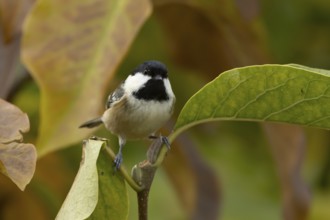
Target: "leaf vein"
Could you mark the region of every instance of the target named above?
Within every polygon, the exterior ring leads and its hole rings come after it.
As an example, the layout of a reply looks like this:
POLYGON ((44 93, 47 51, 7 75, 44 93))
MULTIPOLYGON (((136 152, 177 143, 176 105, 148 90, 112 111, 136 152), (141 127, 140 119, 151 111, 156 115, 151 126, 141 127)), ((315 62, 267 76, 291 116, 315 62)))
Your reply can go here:
POLYGON ((314 120, 306 124, 308 126, 312 126, 320 122, 330 118, 330 115, 328 115, 323 117, 322 117, 314 120))
POLYGON ((289 80, 293 80, 296 78, 294 77, 293 77, 289 79, 285 81, 285 82, 271 88, 265 90, 261 93, 258 95, 253 99, 248 102, 237 111, 233 117, 236 118, 237 118, 239 113, 245 109, 251 104, 255 102, 260 98, 265 95, 269 92, 273 91, 282 87, 286 85, 289 80))
POLYGON ((324 93, 320 95, 315 97, 306 99, 302 99, 282 109, 278 111, 274 112, 273 112, 269 114, 261 120, 267 121, 266 120, 273 116, 277 114, 279 114, 283 112, 293 108, 298 105, 304 102, 306 102, 316 100, 324 97, 326 98, 330 98, 330 96, 328 96, 324 95, 324 93))
POLYGON ((240 86, 244 83, 248 81, 248 80, 253 77, 249 77, 237 83, 237 85, 231 88, 226 94, 226 95, 221 101, 215 108, 211 115, 211 118, 215 118, 216 116, 216 114, 223 105, 222 104, 229 98, 232 93, 233 92, 240 86))

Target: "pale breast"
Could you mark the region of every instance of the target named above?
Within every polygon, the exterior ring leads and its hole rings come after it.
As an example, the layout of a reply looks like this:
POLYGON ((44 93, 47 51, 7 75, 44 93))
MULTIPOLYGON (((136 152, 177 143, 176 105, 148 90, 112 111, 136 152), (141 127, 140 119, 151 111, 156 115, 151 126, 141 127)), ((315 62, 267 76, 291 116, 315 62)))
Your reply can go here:
POLYGON ((134 98, 126 99, 125 99, 112 107, 106 111, 102 117, 102 119, 107 129, 113 133, 129 139, 143 138, 155 132, 163 126, 170 118, 172 113, 173 99, 167 102, 151 101, 139 100, 134 98))

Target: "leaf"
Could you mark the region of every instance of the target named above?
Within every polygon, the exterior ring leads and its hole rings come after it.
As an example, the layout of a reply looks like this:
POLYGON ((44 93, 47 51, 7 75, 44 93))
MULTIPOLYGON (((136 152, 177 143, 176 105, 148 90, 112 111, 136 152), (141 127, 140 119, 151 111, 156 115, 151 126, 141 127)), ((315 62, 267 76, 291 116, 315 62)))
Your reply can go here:
POLYGON ((191 126, 205 122, 220 120, 240 120, 281 122, 330 129, 330 108, 329 104, 330 94, 329 83, 330 85, 330 72, 325 70, 316 69, 297 65, 265 65, 255 66, 233 69, 225 72, 209 83, 191 97, 183 108, 176 123, 174 137, 191 126))
POLYGON ((123 219, 122 216, 127 216, 128 210, 128 204, 126 187, 123 179, 118 172, 113 176, 112 163, 111 158, 106 154, 105 150, 101 150, 104 143, 103 141, 89 140, 84 144, 83 151, 83 156, 80 168, 73 184, 56 218, 57 219, 85 219, 89 217, 91 219, 123 219))
POLYGON ((31 144, 12 142, 13 143, 6 144, 0 143, 0 171, 7 176, 17 185, 20 190, 24 191, 25 187, 31 180, 34 175, 37 157, 35 146, 31 144))
POLYGON ((21 132, 27 132, 30 126, 29 121, 27 115, 15 106, 1 99, 0 100, 0 172, 7 176, 23 191, 27 185, 31 180, 35 171, 37 156, 35 148, 33 144, 28 144, 20 143, 23 138, 21 132))
POLYGON ((23 138, 22 133, 28 132, 30 128, 29 120, 27 114, 23 113, 20 109, 13 105, 1 99, 0 100, 0 142, 2 143, 6 143, 14 141, 21 141, 23 138))
POLYGON ((38 149, 41 156, 48 152, 61 148, 76 142, 94 131, 92 130, 81 130, 77 127, 83 122, 99 115, 100 110, 104 105, 104 97, 107 92, 107 87, 117 67, 122 60, 139 29, 151 13, 151 8, 148 0, 125 0, 121 1, 99 0, 72 0, 63 2, 54 0, 42 0, 37 2, 26 21, 24 28, 22 52, 23 60, 40 87, 41 91, 41 121, 39 135, 37 143, 38 149))
POLYGON ((99 179, 99 196, 97 205, 93 213, 88 219, 123 219, 123 220, 128 218, 128 194, 126 186, 124 179, 119 172, 114 173, 112 164, 112 160, 103 147, 100 154, 98 159, 97 164, 99 179))
POLYGON ((91 215, 97 204, 98 196, 98 174, 96 165, 100 150, 102 146, 103 142, 97 141, 89 141, 83 145, 83 154, 80 168, 73 184, 56 218, 57 219, 85 219, 91 215))

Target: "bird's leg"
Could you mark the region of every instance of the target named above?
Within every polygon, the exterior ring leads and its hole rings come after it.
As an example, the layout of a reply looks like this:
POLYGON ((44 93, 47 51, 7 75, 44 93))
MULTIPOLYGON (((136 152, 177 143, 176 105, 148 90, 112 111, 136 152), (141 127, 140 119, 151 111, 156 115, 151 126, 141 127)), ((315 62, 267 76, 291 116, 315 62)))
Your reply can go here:
POLYGON ((114 162, 115 170, 118 170, 119 169, 122 162, 123 161, 122 150, 126 142, 126 140, 120 137, 119 138, 119 150, 116 156, 115 157, 114 162))
POLYGON ((118 153, 116 155, 114 160, 114 164, 115 170, 118 170, 119 169, 121 164, 123 160, 122 151, 123 146, 120 146, 119 149, 118 153))
POLYGON ((156 139, 160 138, 163 144, 165 144, 168 149, 169 151, 170 149, 170 143, 167 137, 166 136, 158 135, 160 136, 152 135, 151 135, 150 134, 149 139, 156 139))

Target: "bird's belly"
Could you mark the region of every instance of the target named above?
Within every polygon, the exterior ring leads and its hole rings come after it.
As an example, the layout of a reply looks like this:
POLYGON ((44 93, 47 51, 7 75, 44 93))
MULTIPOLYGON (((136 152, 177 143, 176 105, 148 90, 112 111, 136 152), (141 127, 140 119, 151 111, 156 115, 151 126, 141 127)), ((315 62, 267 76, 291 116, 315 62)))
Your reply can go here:
POLYGON ((114 106, 107 110, 103 116, 104 120, 103 120, 106 127, 109 130, 114 134, 119 135, 125 138, 130 139, 134 139, 143 138, 153 133, 162 127, 169 119, 171 115, 172 111, 171 104, 164 102, 152 101, 148 101, 138 100, 134 104, 127 102, 121 106, 114 106), (123 108, 121 109, 115 109, 118 108, 123 108))

